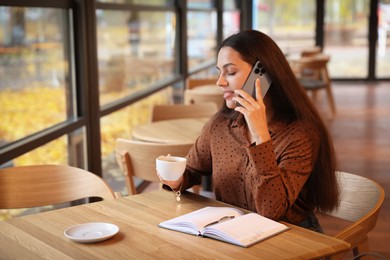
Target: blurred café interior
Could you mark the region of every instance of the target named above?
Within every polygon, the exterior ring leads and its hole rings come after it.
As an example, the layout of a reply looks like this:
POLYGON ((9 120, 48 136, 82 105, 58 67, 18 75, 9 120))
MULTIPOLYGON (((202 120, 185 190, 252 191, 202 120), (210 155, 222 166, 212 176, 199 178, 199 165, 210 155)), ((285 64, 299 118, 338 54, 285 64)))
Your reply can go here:
MULTIPOLYGON (((385 192, 390 192, 390 104, 390 0, 242 0, 34 0, 0 0, 0 169, 17 166, 51 164, 68 165, 87 170, 105 179, 114 191, 126 196, 133 193, 146 192, 157 187, 153 182, 134 177, 129 182, 125 167, 117 157, 118 139, 134 139, 164 143, 175 142, 179 136, 186 142, 193 142, 192 133, 192 123, 201 128, 206 118, 217 111, 223 101, 219 88, 215 85, 218 74, 216 67, 216 46, 227 36, 244 29, 260 30, 273 38, 298 74, 302 73, 303 59, 317 56, 326 57, 323 67, 326 71, 327 83, 320 89, 308 91, 332 134, 341 170, 372 179, 384 188, 385 192), (164 127, 164 121, 179 110, 184 114, 185 107, 158 113, 155 108, 170 105, 200 105, 203 99, 214 106, 189 112, 183 126, 167 135, 150 137, 146 127, 152 120, 164 127)), ((390 251, 386 245, 390 239, 390 200, 386 198, 374 230, 369 233, 371 250, 390 256, 390 251)), ((0 220, 31 213, 31 209, 19 210, 0 210, 0 220)), ((209 196, 207 185, 200 187, 209 196)), ((48 209, 36 208, 34 212, 48 209)))

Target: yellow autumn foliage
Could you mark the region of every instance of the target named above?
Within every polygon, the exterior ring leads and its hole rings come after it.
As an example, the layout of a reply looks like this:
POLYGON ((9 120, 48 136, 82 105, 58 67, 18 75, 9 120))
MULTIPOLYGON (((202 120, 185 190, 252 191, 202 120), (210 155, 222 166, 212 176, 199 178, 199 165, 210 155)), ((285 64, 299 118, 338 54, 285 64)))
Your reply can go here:
MULTIPOLYGON (((0 140, 7 142, 15 141, 22 138, 64 121, 67 119, 66 111, 65 88, 54 88, 50 86, 33 86, 19 90, 0 90, 0 140)), ((170 102, 166 89, 160 92, 121 110, 104 117, 101 120, 101 135, 102 157, 104 158, 114 150, 116 137, 130 137, 132 129, 136 125, 141 124, 147 121, 150 116, 150 108, 153 104, 170 102)), ((13 162, 16 165, 22 165, 44 163, 53 163, 68 164, 67 145, 67 138, 64 136, 15 159, 13 162)), ((117 93, 107 93, 105 98, 114 99, 117 93)))

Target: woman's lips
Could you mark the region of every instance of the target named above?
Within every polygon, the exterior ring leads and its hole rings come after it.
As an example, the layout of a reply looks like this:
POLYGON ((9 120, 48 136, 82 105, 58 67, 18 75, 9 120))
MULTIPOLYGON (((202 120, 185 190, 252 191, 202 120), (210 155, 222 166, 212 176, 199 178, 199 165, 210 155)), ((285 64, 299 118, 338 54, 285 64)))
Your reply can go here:
POLYGON ((230 99, 234 96, 234 92, 232 91, 224 91, 224 93, 223 98, 226 99, 230 99))

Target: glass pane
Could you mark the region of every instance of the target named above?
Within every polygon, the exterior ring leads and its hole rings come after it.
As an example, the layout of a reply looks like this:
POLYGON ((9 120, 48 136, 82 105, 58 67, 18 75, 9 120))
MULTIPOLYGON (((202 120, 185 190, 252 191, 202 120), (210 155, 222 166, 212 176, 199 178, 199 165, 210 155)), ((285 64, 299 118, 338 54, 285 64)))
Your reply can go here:
POLYGON ((240 29, 240 12, 238 11, 224 11, 223 16, 223 29, 224 39, 233 34, 238 32, 240 29))
POLYGON ((65 32, 69 30, 67 22, 68 14, 66 10, 44 8, 0 7, 0 113, 0 144, 6 144, 66 120, 73 115, 70 94, 68 47, 65 32))
POLYGON ((194 74, 192 74, 190 78, 193 79, 206 79, 215 78, 215 83, 216 87, 217 87, 216 83, 218 79, 219 73, 219 71, 215 68, 217 67, 212 67, 205 69, 198 72, 194 74))
POLYGON ((238 8, 238 1, 234 0, 224 0, 223 3, 223 7, 225 11, 228 10, 237 10, 238 8))
POLYGON ((95 0, 98 2, 110 3, 127 4, 132 4, 147 5, 160 6, 173 5, 173 1, 175 0, 147 0, 149 1, 141 0, 95 0))
POLYGON ((368 75, 368 32, 369 0, 326 0, 325 23, 325 45, 324 52, 331 55, 331 60, 329 66, 329 71, 332 78, 366 78, 368 75))
POLYGON ((127 194, 124 180, 124 176, 115 159, 115 140, 118 138, 122 138, 131 139, 131 134, 132 130, 136 125, 143 124, 149 121, 150 117, 151 107, 155 104, 166 104, 172 102, 172 88, 168 88, 156 93, 151 96, 113 113, 101 118, 101 131, 102 153, 102 158, 103 178, 107 180, 111 187, 116 191, 122 191, 123 194, 127 194))
POLYGON ((187 0, 187 7, 190 8, 205 8, 203 9, 213 8, 213 5, 212 0, 187 0))
POLYGON ((130 12, 97 10, 98 30, 97 28, 98 41, 99 80, 100 98, 100 106, 119 98, 144 89, 148 87, 152 84, 167 78, 175 74, 175 57, 176 53, 175 38, 175 15, 171 12, 158 12, 136 11, 130 12))
POLYGON ((85 169, 87 169, 86 148, 86 131, 85 127, 82 127, 68 134, 68 139, 67 137, 68 145, 68 164, 77 167, 85 169))
POLYGON ((253 28, 261 31, 265 33, 275 40, 275 41, 286 55, 298 56, 303 48, 311 47, 315 45, 315 27, 316 1, 299 0, 295 1, 283 0, 255 0, 253 3, 253 28))
POLYGON ((198 65, 206 61, 210 60, 215 59, 216 55, 216 48, 217 44, 216 39, 217 26, 216 13, 214 12, 188 12, 187 15, 188 30, 187 34, 188 40, 188 50, 189 68, 190 70, 194 68, 198 65))
POLYGON ((63 136, 35 149, 12 160, 9 164, 9 166, 23 166, 27 165, 48 164, 68 164, 68 149, 67 151, 68 144, 67 137, 63 136))
POLYGON ((378 10, 379 17, 378 26, 378 41, 377 62, 377 77, 382 78, 389 78, 390 76, 390 18, 390 1, 386 1, 388 2, 379 3, 378 10))

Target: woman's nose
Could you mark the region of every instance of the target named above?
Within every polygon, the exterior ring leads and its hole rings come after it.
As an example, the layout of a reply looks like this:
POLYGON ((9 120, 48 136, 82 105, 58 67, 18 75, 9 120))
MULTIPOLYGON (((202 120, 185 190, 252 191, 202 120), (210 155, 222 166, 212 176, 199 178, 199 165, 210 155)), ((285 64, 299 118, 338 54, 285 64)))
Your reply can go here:
POLYGON ((226 79, 221 75, 218 77, 218 79, 216 83, 218 86, 225 86, 227 83, 226 79))

